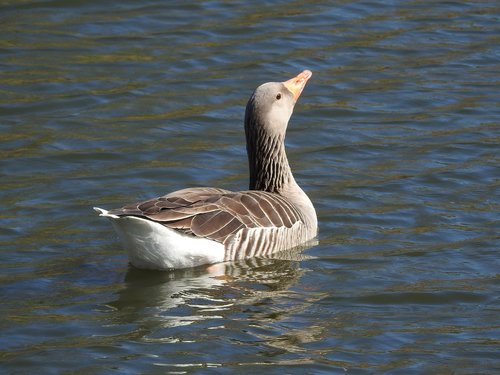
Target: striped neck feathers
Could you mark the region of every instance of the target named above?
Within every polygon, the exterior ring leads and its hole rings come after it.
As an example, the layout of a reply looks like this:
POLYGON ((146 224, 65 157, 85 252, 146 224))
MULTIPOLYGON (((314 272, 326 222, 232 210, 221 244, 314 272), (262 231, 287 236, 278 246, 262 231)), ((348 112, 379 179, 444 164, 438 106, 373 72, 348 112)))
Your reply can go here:
POLYGON ((249 163, 250 177, 249 190, 258 190, 276 193, 281 193, 294 180, 289 165, 285 150, 284 139, 286 134, 279 132, 269 132, 265 127, 255 123, 255 120, 247 118, 245 124, 245 129, 247 144, 247 151, 249 163))

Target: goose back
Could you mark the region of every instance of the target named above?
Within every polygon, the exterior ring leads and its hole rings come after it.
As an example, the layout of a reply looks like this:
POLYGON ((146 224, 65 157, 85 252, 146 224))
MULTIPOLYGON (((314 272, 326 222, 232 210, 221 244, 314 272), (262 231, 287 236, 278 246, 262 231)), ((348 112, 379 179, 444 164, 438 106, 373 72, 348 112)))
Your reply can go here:
POLYGON ((306 241, 316 234, 309 233, 303 213, 292 203, 278 194, 262 191, 253 190, 236 192, 214 188, 189 188, 173 192, 164 196, 126 206, 122 208, 109 211, 110 215, 121 217, 126 216, 134 216, 150 220, 167 227, 181 231, 185 234, 208 239, 222 243, 225 247, 226 253, 225 260, 231 260, 264 255, 289 248, 298 242, 306 241))

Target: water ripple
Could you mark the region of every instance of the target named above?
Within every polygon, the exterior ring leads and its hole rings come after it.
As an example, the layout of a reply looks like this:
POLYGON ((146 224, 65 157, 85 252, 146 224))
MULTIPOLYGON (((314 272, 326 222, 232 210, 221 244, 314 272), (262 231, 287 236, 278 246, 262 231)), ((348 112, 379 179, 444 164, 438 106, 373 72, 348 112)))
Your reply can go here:
POLYGON ((493 1, 439 2, 311 1, 149 2, 3 1, 0 46, 0 195, 4 208, 0 214, 0 290, 2 294, 0 356, 4 372, 187 373, 216 371, 258 373, 494 373, 498 368, 498 290, 499 156, 498 98, 499 6, 493 1), (297 105, 287 135, 289 158, 299 181, 316 204, 320 223, 319 245, 285 254, 278 259, 262 259, 166 273, 145 272, 130 268, 109 227, 94 216, 91 206, 113 207, 188 186, 221 186, 233 189, 247 188, 247 169, 242 122, 245 102, 257 84, 271 80, 282 80, 306 68, 315 72, 297 105))

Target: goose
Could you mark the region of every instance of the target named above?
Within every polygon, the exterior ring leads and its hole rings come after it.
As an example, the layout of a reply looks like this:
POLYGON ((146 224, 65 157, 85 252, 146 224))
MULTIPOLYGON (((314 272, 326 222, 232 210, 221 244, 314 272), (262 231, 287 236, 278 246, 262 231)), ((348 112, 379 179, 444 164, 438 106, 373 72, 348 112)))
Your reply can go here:
POLYGON ((249 169, 249 190, 236 192, 214 187, 196 187, 179 190, 160 197, 110 210, 93 207, 100 215, 110 220, 123 246, 127 252, 130 263, 137 268, 163 270, 187 268, 255 257, 265 257, 277 252, 298 246, 313 239, 317 234, 318 223, 315 209, 310 199, 295 181, 286 155, 284 142, 288 123, 296 103, 313 72, 305 70, 295 77, 283 82, 270 82, 262 84, 253 92, 246 106, 244 122, 249 169))

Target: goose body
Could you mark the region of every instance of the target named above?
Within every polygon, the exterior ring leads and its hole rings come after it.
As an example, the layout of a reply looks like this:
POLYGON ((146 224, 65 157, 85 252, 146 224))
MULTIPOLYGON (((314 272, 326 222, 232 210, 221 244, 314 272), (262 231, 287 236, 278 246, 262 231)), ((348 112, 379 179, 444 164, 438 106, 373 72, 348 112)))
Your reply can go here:
POLYGON ((315 237, 317 233, 317 222, 316 213, 311 201, 295 181, 289 166, 284 147, 286 128, 296 102, 312 73, 307 70, 287 81, 267 83, 258 87, 248 101, 245 117, 245 128, 250 174, 250 190, 237 192, 216 188, 189 188, 173 192, 161 197, 133 204, 114 210, 95 209, 100 215, 110 220, 128 254, 130 262, 138 268, 159 269, 187 268, 201 265, 268 255, 297 246, 315 237))

